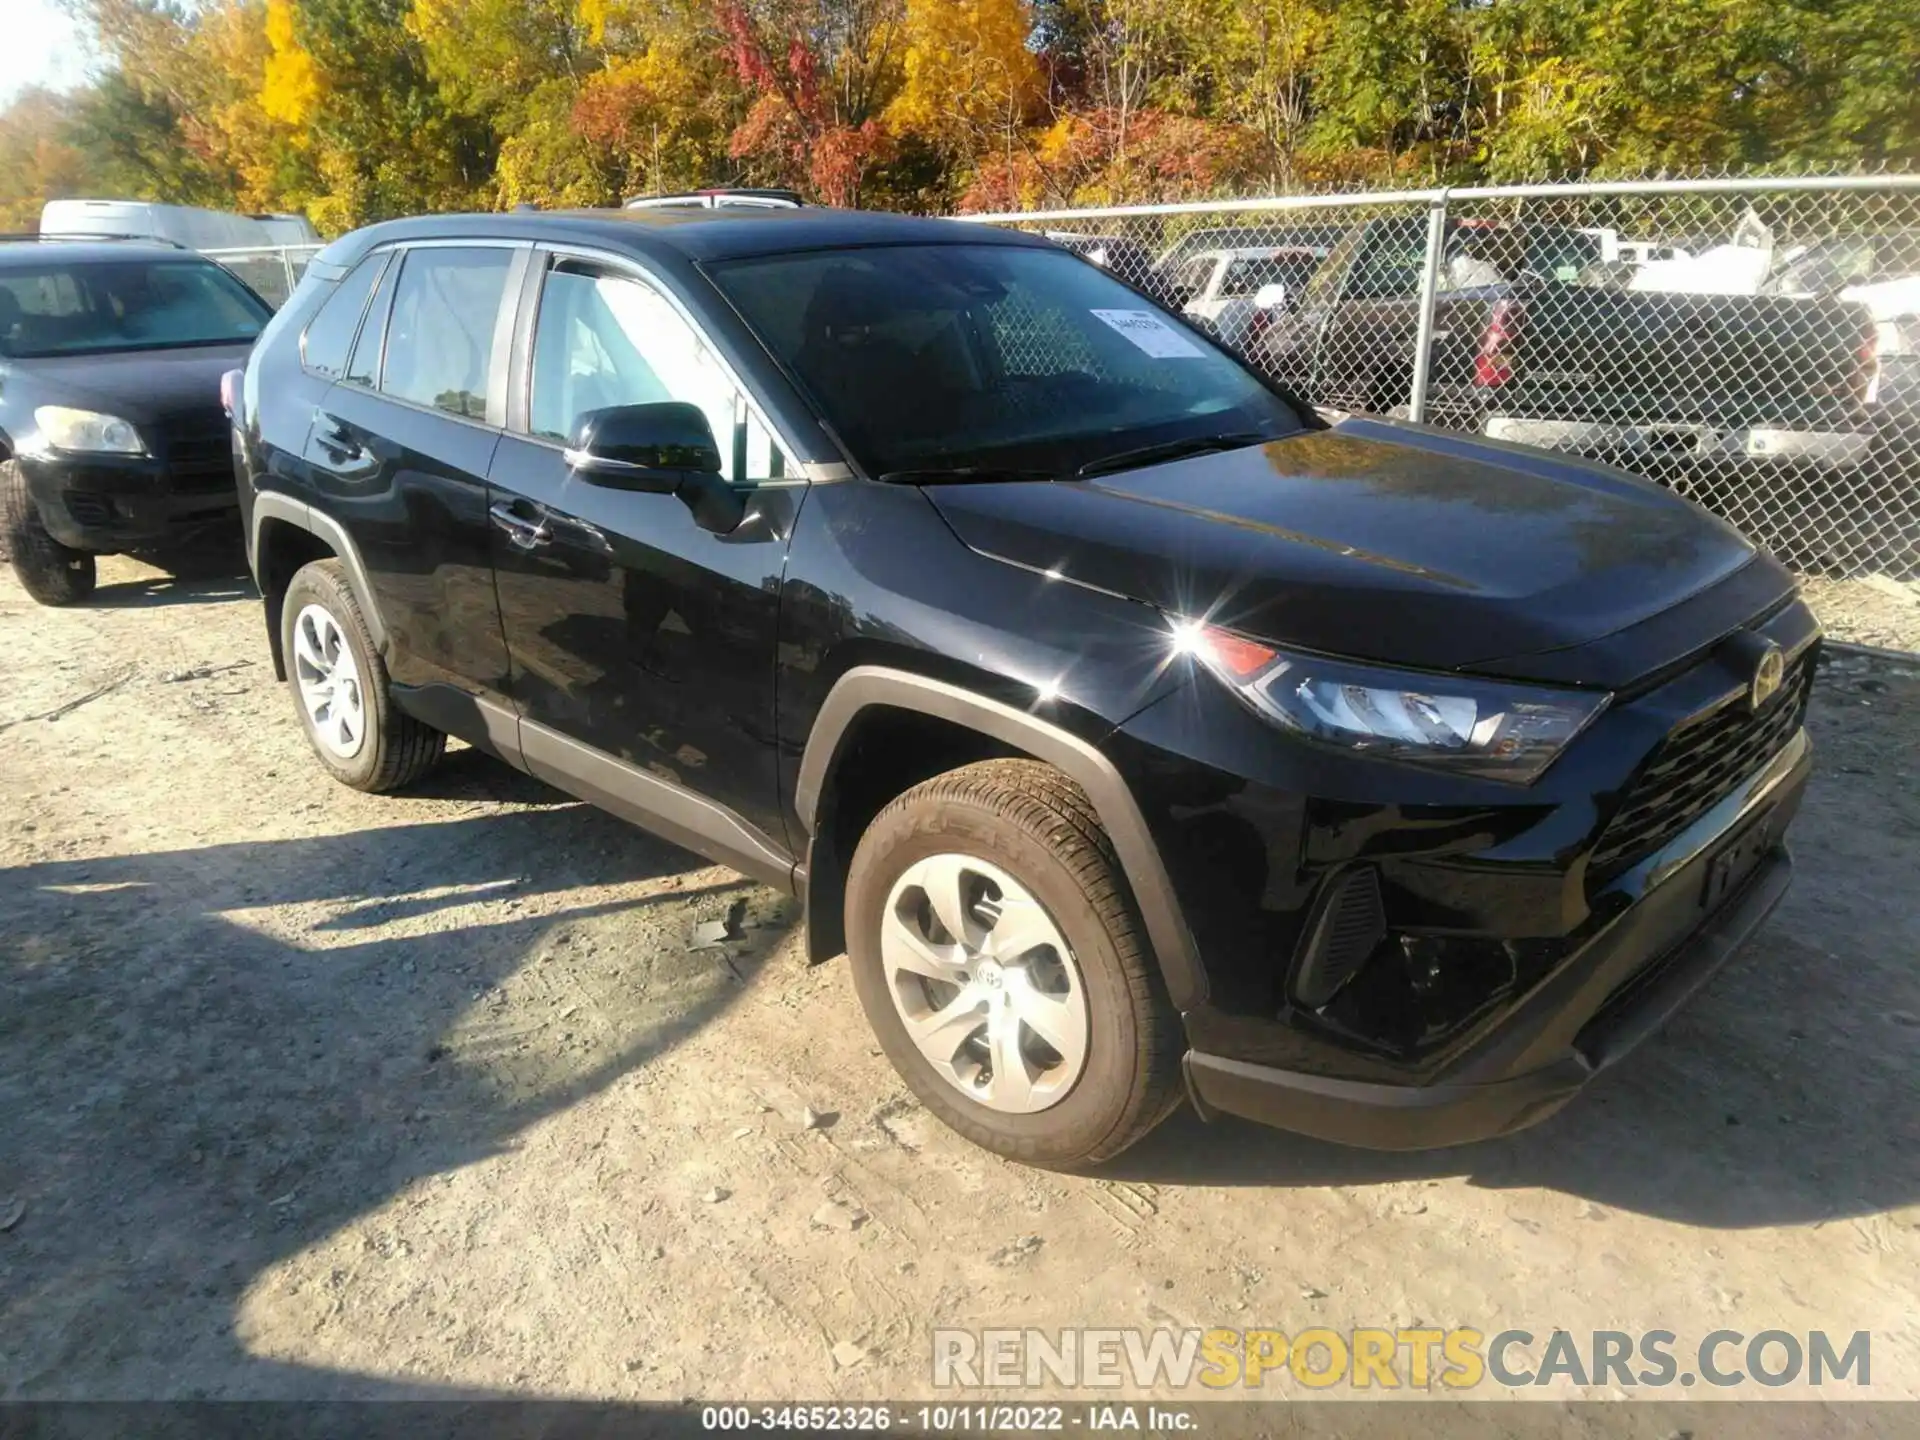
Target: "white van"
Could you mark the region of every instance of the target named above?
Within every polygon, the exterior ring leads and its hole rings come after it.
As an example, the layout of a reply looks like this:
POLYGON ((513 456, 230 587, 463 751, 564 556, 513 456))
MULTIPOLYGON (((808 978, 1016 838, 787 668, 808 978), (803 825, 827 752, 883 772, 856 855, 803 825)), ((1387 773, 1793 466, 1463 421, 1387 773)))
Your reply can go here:
POLYGON ((40 234, 51 237, 104 236, 158 240, 198 251, 217 251, 319 243, 319 235, 304 217, 275 215, 257 217, 194 207, 125 200, 67 199, 49 201, 41 211, 40 234))

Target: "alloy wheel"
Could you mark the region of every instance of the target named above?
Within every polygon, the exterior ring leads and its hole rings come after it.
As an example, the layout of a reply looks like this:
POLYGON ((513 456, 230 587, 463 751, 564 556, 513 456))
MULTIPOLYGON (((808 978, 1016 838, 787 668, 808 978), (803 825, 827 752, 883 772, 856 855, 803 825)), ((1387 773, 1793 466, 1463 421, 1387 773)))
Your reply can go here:
POLYGON ((1003 1113, 1034 1113, 1065 1098, 1085 1068, 1088 1050, 1088 1005, 1080 968, 1057 924, 1030 891, 998 867, 969 855, 943 853, 917 861, 894 883, 882 918, 881 956, 889 993, 909 1037, 943 1080, 976 1102, 1003 1113))
POLYGON ((320 605, 306 605, 297 615, 293 631, 295 676, 310 729, 319 742, 340 759, 353 759, 365 744, 367 720, 363 683, 351 648, 337 619, 320 605))

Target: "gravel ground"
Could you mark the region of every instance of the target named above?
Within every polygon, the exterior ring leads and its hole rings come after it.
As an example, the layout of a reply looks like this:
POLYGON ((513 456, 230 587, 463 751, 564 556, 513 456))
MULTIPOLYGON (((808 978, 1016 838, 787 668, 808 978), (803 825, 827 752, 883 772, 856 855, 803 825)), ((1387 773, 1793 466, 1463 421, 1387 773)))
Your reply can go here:
POLYGON ((1363 1154, 1184 1113, 1099 1175, 1074 1179, 1006 1164, 959 1141, 918 1109, 869 1041, 842 964, 803 964, 793 903, 642 835, 467 750, 406 797, 364 797, 324 781, 270 672, 250 587, 233 578, 180 579, 115 559, 91 607, 43 611, 0 582, 0 1398, 386 1396, 462 1391, 594 1398, 927 1396, 934 1325, 1408 1326, 1672 1329, 1687 1343, 1716 1328, 1873 1331, 1873 1396, 1920 1398, 1920 1135, 1913 1054, 1920 1035, 1920 668, 1867 660, 1830 667, 1813 712, 1820 769, 1795 834, 1799 883, 1760 940, 1630 1063, 1549 1124, 1512 1140, 1427 1156, 1363 1154), (697 924, 730 918, 733 940, 690 949, 697 924))
POLYGON ((1803 590, 1829 635, 1835 640, 1912 653, 1920 659, 1920 581, 1897 581, 1881 575, 1861 579, 1841 580, 1810 578, 1803 581, 1803 590))

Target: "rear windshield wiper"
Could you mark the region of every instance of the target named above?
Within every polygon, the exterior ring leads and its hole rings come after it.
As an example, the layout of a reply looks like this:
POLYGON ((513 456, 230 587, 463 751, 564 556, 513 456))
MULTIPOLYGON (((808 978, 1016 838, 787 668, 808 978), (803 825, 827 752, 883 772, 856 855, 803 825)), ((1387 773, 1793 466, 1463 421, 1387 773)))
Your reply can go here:
POLYGON ((1078 479, 1211 452, 1241 448, 1265 442, 1273 437, 1261 432, 1232 432, 1174 440, 1117 452, 1086 463, 1076 471, 1078 479))
POLYGON ((877 478, 882 482, 917 485, 948 483, 986 483, 1052 481, 1061 478, 1056 472, 1033 468, 979 467, 962 466, 958 467, 901 469, 884 473, 877 478))

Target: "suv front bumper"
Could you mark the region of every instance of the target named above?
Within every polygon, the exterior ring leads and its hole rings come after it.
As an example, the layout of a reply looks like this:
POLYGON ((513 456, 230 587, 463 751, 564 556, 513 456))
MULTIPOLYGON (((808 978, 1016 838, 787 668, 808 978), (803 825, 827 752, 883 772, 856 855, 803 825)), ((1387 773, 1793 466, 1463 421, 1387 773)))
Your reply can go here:
POLYGON ((1803 798, 1811 750, 1803 731, 1786 751, 1619 883, 1638 889, 1638 899, 1610 919, 1496 1026, 1426 1083, 1392 1084, 1296 1072, 1191 1050, 1184 1061, 1189 1092, 1203 1116, 1224 1112, 1330 1141, 1373 1149, 1426 1149, 1469 1143, 1517 1131, 1549 1117, 1661 1025, 1716 973, 1771 912, 1791 883, 1791 859, 1781 838, 1803 798), (1764 826, 1758 864, 1710 910, 1703 905, 1712 870, 1734 845, 1745 846, 1764 826))
POLYGON ((29 492, 49 533, 60 543, 79 550, 113 553, 148 545, 181 541, 208 527, 237 523, 238 493, 231 476, 174 473, 163 461, 139 456, 60 456, 56 458, 22 456, 20 464, 29 492))

